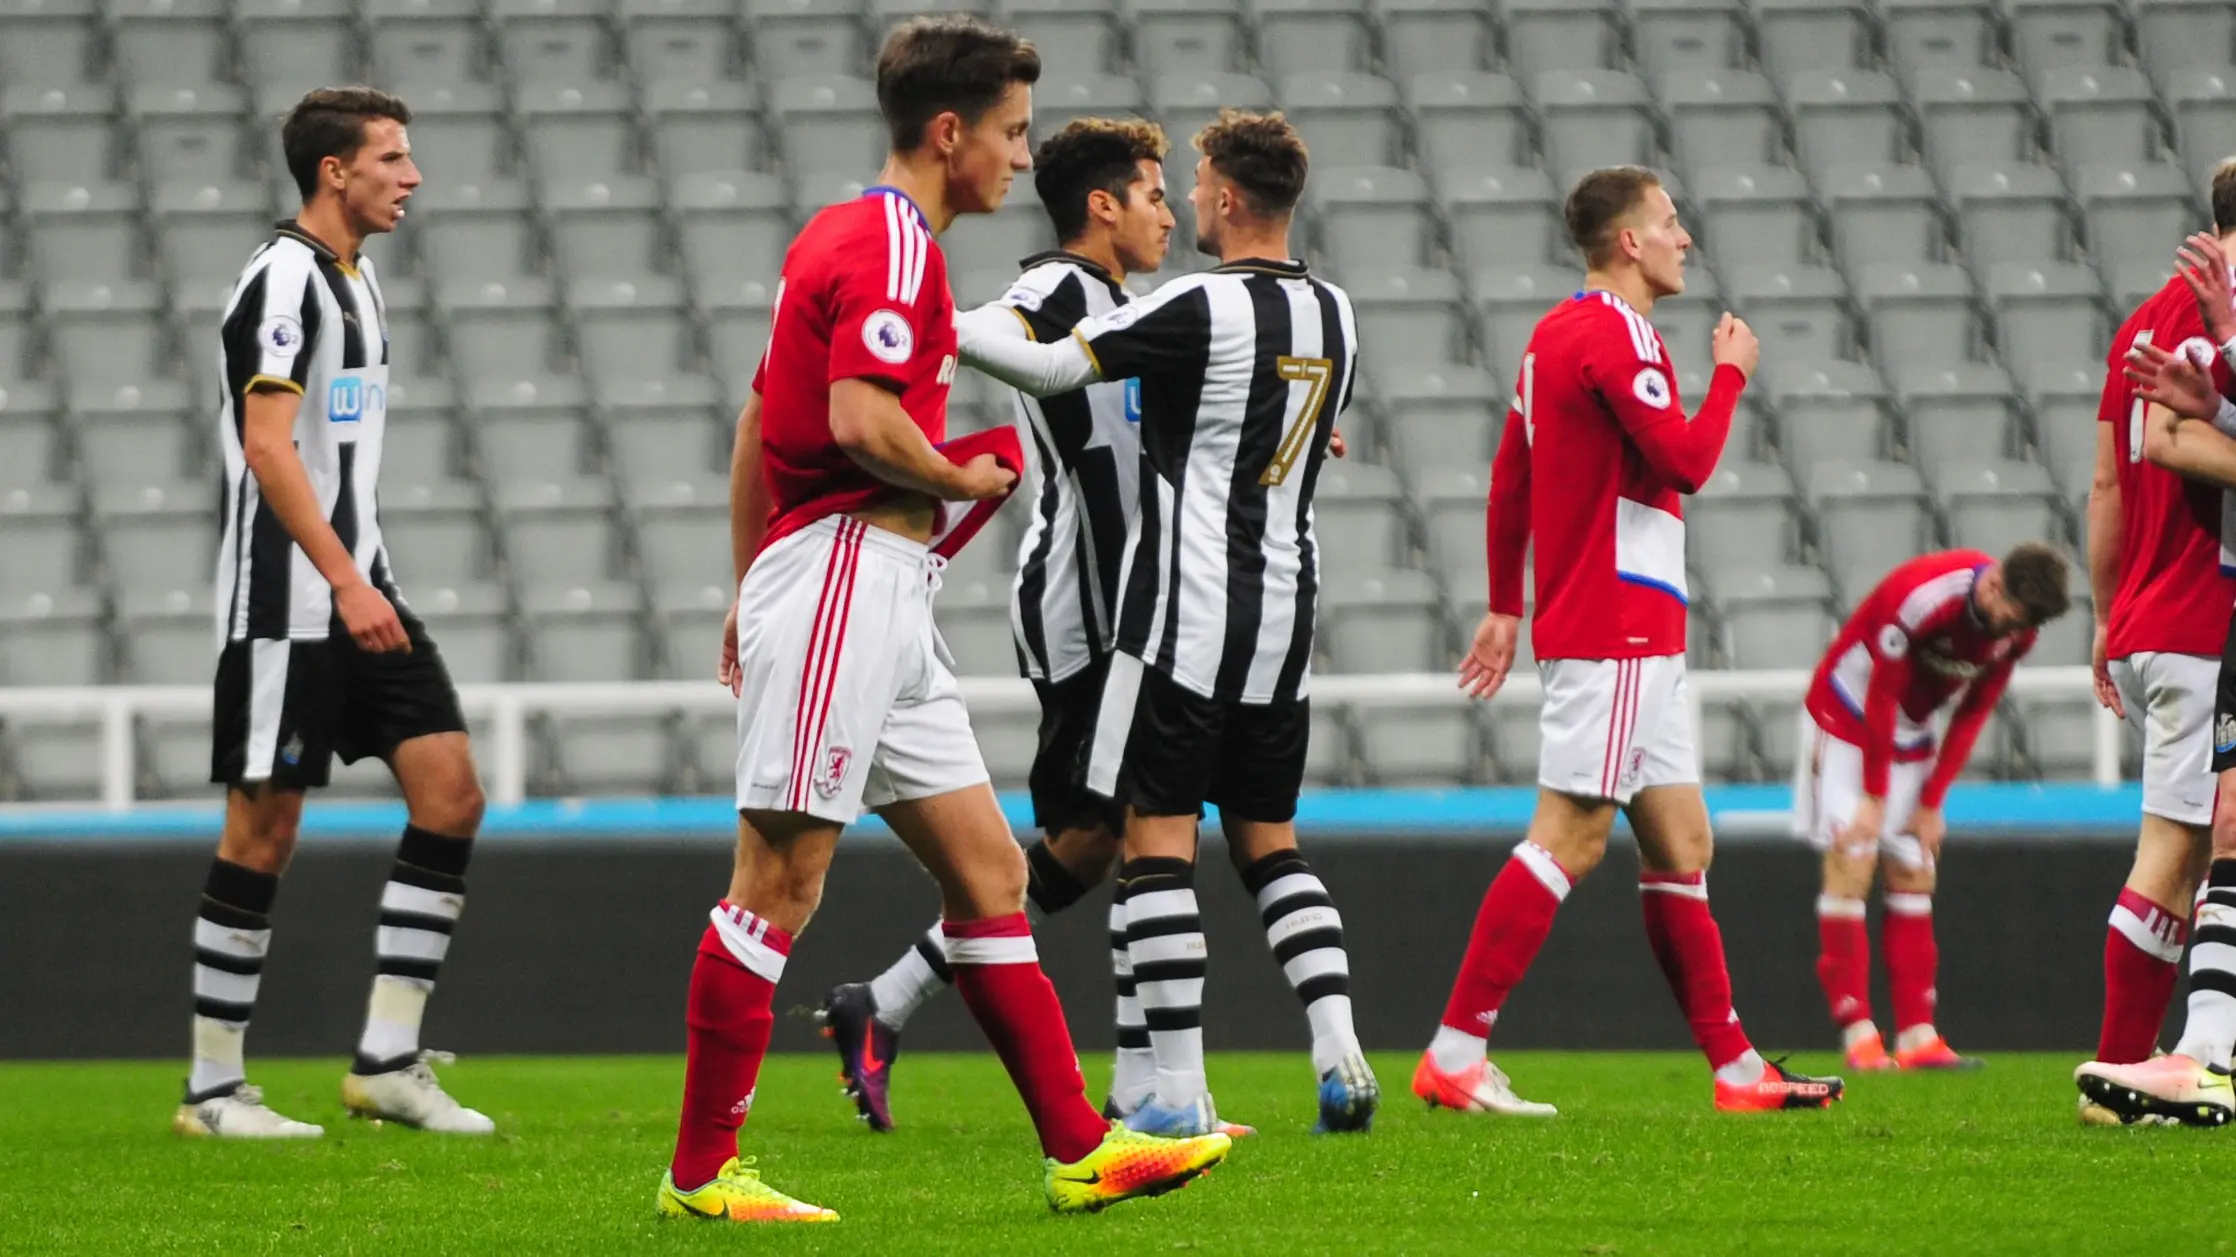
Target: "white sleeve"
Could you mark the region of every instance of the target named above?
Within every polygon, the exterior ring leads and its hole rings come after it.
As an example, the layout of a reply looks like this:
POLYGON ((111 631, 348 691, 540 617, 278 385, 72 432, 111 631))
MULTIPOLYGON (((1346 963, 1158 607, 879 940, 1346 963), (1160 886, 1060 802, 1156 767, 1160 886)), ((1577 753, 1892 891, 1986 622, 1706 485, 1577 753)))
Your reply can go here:
POLYGON ((1030 396, 1043 397, 1074 390, 1098 380, 1093 358, 1074 336, 1046 345, 1027 340, 1024 325, 1010 310, 997 304, 980 308, 957 316, 958 352, 964 363, 1030 396))
POLYGON ((2222 396, 2219 400, 2219 409, 2212 423, 2217 430, 2232 437, 2236 437, 2236 402, 2222 396))

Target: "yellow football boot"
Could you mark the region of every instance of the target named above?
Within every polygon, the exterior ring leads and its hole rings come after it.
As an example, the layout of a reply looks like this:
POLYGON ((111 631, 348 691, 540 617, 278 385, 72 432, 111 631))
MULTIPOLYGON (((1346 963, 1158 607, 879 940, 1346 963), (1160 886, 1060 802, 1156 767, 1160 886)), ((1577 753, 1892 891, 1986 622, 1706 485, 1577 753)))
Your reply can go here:
POLYGON ((1155 1196, 1178 1188, 1220 1163, 1232 1149, 1232 1137, 1218 1132, 1180 1138, 1163 1138, 1131 1130, 1115 1121, 1101 1143, 1084 1157, 1069 1164, 1047 1159, 1044 1184, 1050 1208, 1058 1212, 1095 1212, 1128 1199, 1155 1196))
POLYGON ((692 1191, 679 1190, 670 1174, 665 1174, 655 1202, 662 1217, 751 1222, 838 1222, 836 1211, 796 1200, 762 1183, 758 1169, 751 1168, 751 1160, 732 1157, 713 1180, 692 1191))

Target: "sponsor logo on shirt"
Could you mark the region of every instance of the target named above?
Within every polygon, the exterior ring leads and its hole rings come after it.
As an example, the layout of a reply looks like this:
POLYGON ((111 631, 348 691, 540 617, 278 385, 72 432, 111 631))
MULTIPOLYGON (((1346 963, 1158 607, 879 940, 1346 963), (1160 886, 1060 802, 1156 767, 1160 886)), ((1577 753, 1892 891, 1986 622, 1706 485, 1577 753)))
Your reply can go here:
POLYGON ((327 407, 330 422, 341 423, 357 422, 385 411, 385 390, 377 384, 369 384, 356 376, 344 376, 334 380, 330 386, 327 407))
POLYGON ((1141 383, 1139 377, 1129 377, 1124 382, 1124 419, 1126 423, 1139 425, 1142 414, 1142 400, 1141 383))
POLYGON ((892 309, 881 309, 869 315, 862 324, 862 339, 869 352, 880 361, 895 365, 906 363, 913 356, 914 344, 913 330, 905 317, 892 309))
POLYGON ((305 338, 301 324, 296 318, 286 315, 275 315, 262 321, 258 328, 258 340, 266 352, 276 357, 292 358, 300 352, 305 338))

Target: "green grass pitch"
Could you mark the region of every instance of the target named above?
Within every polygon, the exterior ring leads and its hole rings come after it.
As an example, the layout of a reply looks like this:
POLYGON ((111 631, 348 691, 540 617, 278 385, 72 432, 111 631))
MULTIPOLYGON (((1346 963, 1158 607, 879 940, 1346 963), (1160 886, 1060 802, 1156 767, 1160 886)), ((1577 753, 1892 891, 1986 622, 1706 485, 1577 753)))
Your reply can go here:
MULTIPOLYGON (((836 1228, 751 1228, 657 1221, 650 1205, 671 1144, 679 1058, 481 1058, 446 1070, 454 1091, 499 1120, 494 1141, 451 1139, 345 1121, 336 1096, 340 1061, 253 1063, 275 1108, 329 1126, 319 1143, 257 1146, 181 1140, 167 1132, 180 1070, 174 1063, 0 1065, 0 1253, 142 1254, 1030 1253, 1040 1257, 1169 1253, 1748 1254, 2218 1253, 2236 1251, 2229 1133, 2077 1127, 2068 1056, 1998 1056, 1978 1075, 1865 1077, 1833 1112, 1743 1116, 1713 1113, 1705 1070, 1691 1054, 1515 1053, 1501 1057, 1526 1095, 1560 1104, 1560 1118, 1536 1123, 1427 1112, 1405 1090, 1412 1058, 1390 1053, 1374 1059, 1391 1096, 1371 1136, 1314 1139, 1309 1069, 1300 1055, 1217 1055, 1210 1069, 1224 1115, 1261 1126, 1218 1172, 1178 1194, 1089 1217, 1052 1217, 1041 1202, 1038 1157, 1020 1107, 990 1056, 915 1054, 897 1067, 897 1133, 876 1137, 855 1123, 826 1056, 775 1057, 764 1073, 747 1141, 771 1183, 843 1213, 836 1228)), ((1108 1067, 1089 1061, 1096 1096, 1108 1067)))

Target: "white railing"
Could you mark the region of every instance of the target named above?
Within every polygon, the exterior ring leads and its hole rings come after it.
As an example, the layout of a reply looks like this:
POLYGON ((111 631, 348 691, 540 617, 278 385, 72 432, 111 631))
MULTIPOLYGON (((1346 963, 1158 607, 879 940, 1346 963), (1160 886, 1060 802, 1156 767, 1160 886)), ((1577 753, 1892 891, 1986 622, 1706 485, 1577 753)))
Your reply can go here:
MULTIPOLYGON (((492 801, 501 804, 519 803, 525 796, 527 773, 527 720, 531 715, 600 716, 734 712, 735 700, 711 680, 617 683, 531 683, 460 686, 461 701, 468 719, 487 722, 488 739, 479 749, 492 801)), ((211 696, 207 686, 118 687, 0 687, 0 719, 97 723, 100 730, 101 802, 117 810, 133 806, 137 764, 135 722, 142 718, 206 718, 211 696)), ((1460 706, 1469 702, 1450 674, 1396 674, 1388 675, 1318 675, 1313 680, 1313 701, 1350 708, 1460 706)), ((1696 728, 1706 701, 1735 699, 1797 700, 1810 676, 1800 670, 1694 671, 1689 678, 1696 728)), ((2076 699, 2092 694, 2089 670, 2078 666, 2021 668, 2015 673, 2010 692, 2021 697, 2076 699)), ((989 714, 1037 711, 1033 688, 1022 679, 973 677, 961 682, 971 709, 989 714)), ((2095 710, 2092 779, 2106 786, 2120 781, 2120 721, 2100 708, 2095 710)), ((1495 701, 1500 704, 1534 704, 1542 699, 1538 677, 1520 670, 1495 701)))

